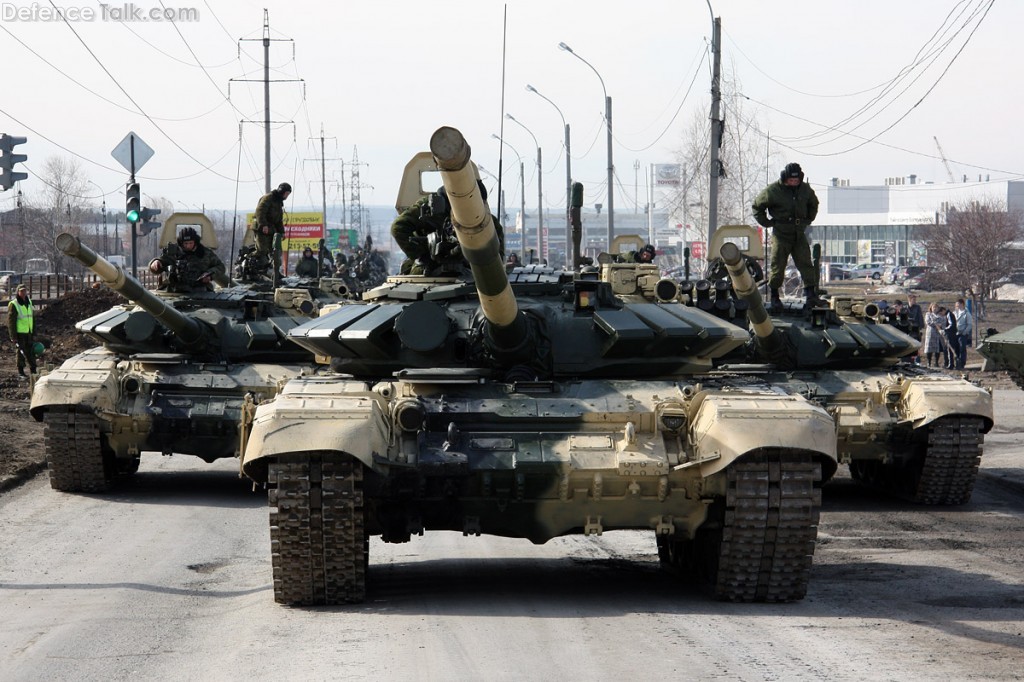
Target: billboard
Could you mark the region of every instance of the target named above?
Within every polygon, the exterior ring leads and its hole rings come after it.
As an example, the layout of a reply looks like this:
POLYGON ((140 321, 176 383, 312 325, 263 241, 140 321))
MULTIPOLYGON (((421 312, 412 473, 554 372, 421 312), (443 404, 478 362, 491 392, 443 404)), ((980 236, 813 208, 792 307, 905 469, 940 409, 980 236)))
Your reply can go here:
MULTIPOLYGON (((308 213, 285 213, 285 233, 282 243, 282 251, 301 251, 308 246, 317 251, 319 244, 319 240, 325 237, 323 216, 322 212, 308 213)), ((254 213, 247 213, 246 218, 247 227, 251 229, 255 215, 254 213)))

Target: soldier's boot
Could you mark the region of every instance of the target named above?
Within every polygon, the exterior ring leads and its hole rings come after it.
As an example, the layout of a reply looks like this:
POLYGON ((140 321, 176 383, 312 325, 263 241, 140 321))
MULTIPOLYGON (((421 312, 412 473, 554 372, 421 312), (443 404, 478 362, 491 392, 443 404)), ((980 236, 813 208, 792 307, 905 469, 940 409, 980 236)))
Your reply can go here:
POLYGON ((772 314, 781 314, 784 310, 780 295, 779 289, 773 287, 770 290, 770 303, 769 312, 772 314))
POLYGON ((812 286, 804 287, 805 301, 804 309, 808 310, 819 307, 826 306, 827 302, 819 298, 816 293, 816 287, 812 286))
POLYGON ((18 372, 21 377, 26 377, 25 371, 25 367, 18 367, 18 372))

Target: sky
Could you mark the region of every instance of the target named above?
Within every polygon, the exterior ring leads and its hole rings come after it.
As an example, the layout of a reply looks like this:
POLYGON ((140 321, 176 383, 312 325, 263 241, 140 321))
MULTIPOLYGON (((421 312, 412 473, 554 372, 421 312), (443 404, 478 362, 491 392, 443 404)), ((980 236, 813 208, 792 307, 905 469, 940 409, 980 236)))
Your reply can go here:
MULTIPOLYGON (((206 208, 251 210, 264 190, 263 93, 262 77, 264 8, 270 21, 272 140, 272 185, 286 180, 294 186, 292 207, 321 205, 320 137, 323 130, 329 206, 340 203, 339 181, 349 179, 357 149, 363 204, 393 206, 404 164, 442 124, 460 128, 472 147, 474 160, 495 176, 504 149, 503 185, 510 204, 519 202, 518 154, 525 164, 527 204, 536 206, 535 138, 542 150, 545 205, 553 210, 565 204, 565 175, 562 115, 571 128, 573 179, 584 182, 587 205, 605 200, 607 163, 603 87, 612 99, 617 211, 643 205, 650 164, 672 163, 694 118, 709 115, 711 14, 722 19, 722 65, 737 76, 745 110, 764 129, 768 171, 773 177, 787 161, 799 161, 812 183, 823 185, 835 176, 857 184, 882 184, 887 177, 915 174, 923 181, 948 181, 935 139, 940 142, 954 177, 1024 178, 1024 135, 1014 133, 1022 118, 1019 65, 1024 63, 1024 2, 1013 0, 786 0, 593 0, 570 2, 551 0, 377 0, 361 2, 171 0, 104 5, 53 0, 73 21, 53 20, 50 1, 0 0, 0 53, 5 57, 0 132, 29 138, 16 152, 29 154, 22 190, 29 199, 45 189, 36 175, 50 156, 76 157, 91 184, 82 202, 122 209, 127 173, 109 153, 132 130, 156 152, 137 174, 145 197, 166 197, 180 210, 206 208), (195 20, 140 21, 130 13, 161 8, 195 13, 195 20), (528 83, 555 105, 526 90, 528 83), (491 137, 503 132, 507 146, 491 137)), ((0 193, 0 210, 14 206, 14 191, 0 193)))

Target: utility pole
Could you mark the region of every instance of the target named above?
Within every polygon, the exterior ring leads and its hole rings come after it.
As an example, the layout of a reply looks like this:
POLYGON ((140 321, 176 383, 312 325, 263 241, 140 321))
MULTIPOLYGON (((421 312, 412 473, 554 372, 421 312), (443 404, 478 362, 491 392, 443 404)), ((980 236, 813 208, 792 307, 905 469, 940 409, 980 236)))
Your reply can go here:
MULTIPOLYGON (((709 246, 717 225, 719 178, 724 174, 720 158, 720 149, 722 142, 722 133, 723 123, 720 119, 720 110, 721 94, 720 90, 721 50, 721 18, 713 18, 713 40, 712 44, 713 60, 711 116, 711 134, 709 198, 709 205, 707 239, 707 246, 709 246)), ((711 259, 715 254, 706 253, 706 258, 711 259)))
MULTIPOLYGON (((291 42, 294 56, 294 41, 290 39, 272 39, 270 35, 268 10, 264 9, 263 37, 259 39, 240 39, 239 42, 248 41, 260 41, 263 45, 264 58, 263 79, 230 79, 230 81, 245 82, 262 82, 264 87, 264 118, 259 123, 264 126, 265 162, 265 184, 264 193, 269 193, 271 189, 271 123, 295 123, 291 121, 271 121, 270 116, 270 82, 304 82, 304 79, 270 79, 269 50, 271 42, 291 42)), ((250 123, 258 123, 255 121, 242 121, 250 123)))
POLYGON ((638 172, 641 165, 639 160, 635 160, 633 165, 634 169, 634 213, 637 214, 638 212, 638 203, 637 199, 638 183, 638 172))
POLYGON ((361 187, 359 165, 369 165, 364 163, 359 162, 357 146, 353 146, 353 158, 349 165, 351 166, 350 177, 350 188, 349 221, 351 230, 356 230, 360 237, 363 238, 362 229, 362 218, 363 210, 361 202, 360 189, 361 187))

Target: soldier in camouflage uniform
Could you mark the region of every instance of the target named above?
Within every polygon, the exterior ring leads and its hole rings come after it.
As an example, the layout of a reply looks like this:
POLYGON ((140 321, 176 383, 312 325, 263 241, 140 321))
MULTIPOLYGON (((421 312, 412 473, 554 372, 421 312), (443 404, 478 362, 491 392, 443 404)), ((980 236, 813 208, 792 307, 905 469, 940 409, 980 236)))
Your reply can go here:
POLYGON ((252 227, 258 254, 269 263, 273 261, 274 267, 273 272, 278 274, 280 267, 280 241, 283 237, 285 232, 284 223, 284 202, 289 197, 292 190, 291 185, 287 183, 281 183, 276 189, 265 195, 259 201, 256 208, 252 227))
POLYGON ((220 258, 210 249, 202 245, 198 234, 194 228, 186 227, 180 233, 176 243, 169 243, 159 257, 150 262, 149 267, 153 273, 162 273, 160 288, 175 292, 187 293, 197 290, 212 290, 212 281, 226 281, 226 269, 220 258))
POLYGON ((648 244, 641 249, 618 254, 615 258, 615 262, 620 263, 649 263, 653 262, 656 252, 655 246, 648 244))
MULTIPOLYGON (((464 264, 458 243, 451 229, 450 207, 445 189, 441 187, 434 193, 421 199, 401 213, 392 223, 391 234, 407 257, 401 267, 400 273, 416 275, 433 274, 445 265, 453 262, 464 264), (437 236, 432 250, 430 235, 437 236)), ((504 238, 503 229, 497 217, 491 215, 498 237, 501 256, 504 260, 504 238)), ((480 182, 481 195, 486 202, 486 192, 480 182)))
POLYGON ((818 198, 811 187, 803 182, 804 174, 799 164, 790 162, 780 174, 780 180, 766 187, 756 198, 752 207, 755 218, 760 225, 773 228, 772 235, 770 273, 771 308, 773 312, 781 312, 782 306, 779 290, 784 280, 786 265, 791 255, 801 277, 808 307, 821 304, 816 295, 816 272, 812 262, 810 244, 805 232, 817 215, 819 204, 818 198))

